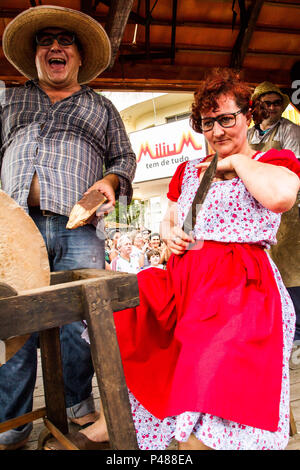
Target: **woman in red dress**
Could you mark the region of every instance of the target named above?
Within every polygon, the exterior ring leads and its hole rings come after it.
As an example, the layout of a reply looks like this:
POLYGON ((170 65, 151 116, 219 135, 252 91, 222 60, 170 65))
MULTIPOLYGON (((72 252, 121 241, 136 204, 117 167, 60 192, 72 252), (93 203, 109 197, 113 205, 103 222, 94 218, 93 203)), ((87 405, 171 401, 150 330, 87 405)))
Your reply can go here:
POLYGON ((198 216, 192 236, 185 235, 182 226, 204 172, 213 156, 180 164, 171 182, 168 195, 170 200, 168 210, 162 224, 162 236, 173 254, 169 260, 166 273, 159 274, 150 270, 139 277, 140 307, 115 314, 116 326, 139 444, 144 449, 165 449, 174 436, 179 442, 179 449, 205 448, 228 449, 278 449, 286 447, 289 431, 288 360, 292 343, 295 317, 293 306, 276 268, 266 253, 266 249, 276 242, 276 234, 280 221, 280 214, 294 206, 299 185, 300 165, 292 152, 272 150, 265 153, 255 153, 248 144, 247 131, 251 118, 249 103, 251 91, 230 71, 213 72, 196 94, 191 119, 194 130, 204 133, 209 144, 219 154, 217 173, 198 216))
MULTIPOLYGON (((179 166, 170 184, 168 196, 169 206, 161 227, 162 237, 172 253, 165 270, 148 269, 138 274, 140 305, 136 308, 115 313, 115 322, 138 442, 141 449, 166 449, 174 437, 178 442, 179 450, 205 449, 284 449, 289 439, 289 396, 288 361, 293 341, 295 319, 293 306, 279 273, 266 251, 276 240, 276 234, 280 221, 280 214, 293 206, 299 187, 300 165, 292 152, 272 150, 265 153, 255 153, 247 143, 247 130, 251 120, 250 98, 251 90, 230 71, 224 70, 212 72, 196 94, 190 122, 196 131, 203 132, 209 144, 218 154, 217 173, 199 213, 193 233, 186 235, 182 226, 202 177, 212 157, 185 162, 179 166)), ((80 432, 93 441, 104 441, 107 437, 103 415, 100 421, 80 432)))

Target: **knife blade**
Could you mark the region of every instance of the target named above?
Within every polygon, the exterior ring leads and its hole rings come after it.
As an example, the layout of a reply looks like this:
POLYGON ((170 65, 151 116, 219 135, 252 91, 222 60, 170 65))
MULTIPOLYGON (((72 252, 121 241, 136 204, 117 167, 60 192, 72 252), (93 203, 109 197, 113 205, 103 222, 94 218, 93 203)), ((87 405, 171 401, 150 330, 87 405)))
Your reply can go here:
POLYGON ((200 183, 188 213, 183 224, 182 228, 185 233, 189 235, 194 228, 196 223, 196 219, 199 211, 204 201, 216 172, 216 170, 218 159, 218 153, 216 152, 210 164, 206 170, 200 183))

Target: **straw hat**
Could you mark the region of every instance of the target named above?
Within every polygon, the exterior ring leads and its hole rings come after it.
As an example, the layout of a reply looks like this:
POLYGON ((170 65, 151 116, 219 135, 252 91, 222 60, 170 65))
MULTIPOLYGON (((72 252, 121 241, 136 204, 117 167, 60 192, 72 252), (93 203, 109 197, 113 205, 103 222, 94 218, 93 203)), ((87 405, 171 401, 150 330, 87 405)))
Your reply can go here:
POLYGON ((111 47, 109 39, 103 27, 95 20, 82 12, 57 6, 48 5, 44 5, 27 9, 12 20, 7 26, 3 34, 2 43, 4 53, 6 57, 19 72, 30 79, 37 78, 37 72, 35 64, 35 59, 34 36, 38 31, 47 27, 56 27, 65 29, 75 33, 82 47, 83 52, 82 63, 78 76, 78 82, 81 84, 90 82, 106 69, 110 62, 111 56, 111 47))
POLYGON ((268 93, 275 93, 279 95, 280 95, 283 100, 283 111, 284 111, 290 102, 289 96, 283 93, 282 93, 280 89, 275 85, 270 82, 266 81, 265 81, 256 87, 252 96, 252 100, 254 101, 261 96, 268 93))

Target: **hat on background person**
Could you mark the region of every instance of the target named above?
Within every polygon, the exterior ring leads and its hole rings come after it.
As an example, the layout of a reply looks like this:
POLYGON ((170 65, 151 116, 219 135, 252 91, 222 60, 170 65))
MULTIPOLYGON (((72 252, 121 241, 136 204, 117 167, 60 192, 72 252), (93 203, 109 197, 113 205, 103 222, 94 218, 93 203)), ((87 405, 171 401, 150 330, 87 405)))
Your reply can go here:
POLYGON ((79 11, 57 6, 46 5, 29 8, 17 16, 9 23, 5 29, 2 40, 2 44, 4 53, 9 62, 23 75, 30 79, 37 79, 37 72, 35 64, 35 34, 40 30, 50 27, 61 28, 75 33, 81 47, 82 57, 82 65, 79 70, 78 77, 79 84, 87 83, 94 79, 109 66, 111 58, 111 46, 110 41, 103 27, 95 20, 91 17, 79 11))
POLYGON ((261 96, 270 93, 275 93, 281 96, 281 97, 283 101, 283 111, 284 111, 290 102, 289 96, 283 93, 282 93, 280 89, 275 85, 270 82, 266 81, 258 85, 255 89, 252 95, 252 101, 254 101, 260 97, 261 96))

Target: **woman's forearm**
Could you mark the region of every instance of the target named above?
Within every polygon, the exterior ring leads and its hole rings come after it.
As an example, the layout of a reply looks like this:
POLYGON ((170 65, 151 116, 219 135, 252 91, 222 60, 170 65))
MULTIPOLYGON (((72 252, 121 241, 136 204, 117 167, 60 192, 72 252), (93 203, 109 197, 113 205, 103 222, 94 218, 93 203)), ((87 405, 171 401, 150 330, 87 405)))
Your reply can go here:
POLYGON ((253 160, 243 155, 235 155, 231 157, 234 170, 241 179, 252 196, 266 208, 278 213, 287 211, 294 205, 299 187, 300 180, 296 174, 286 168, 253 160))

